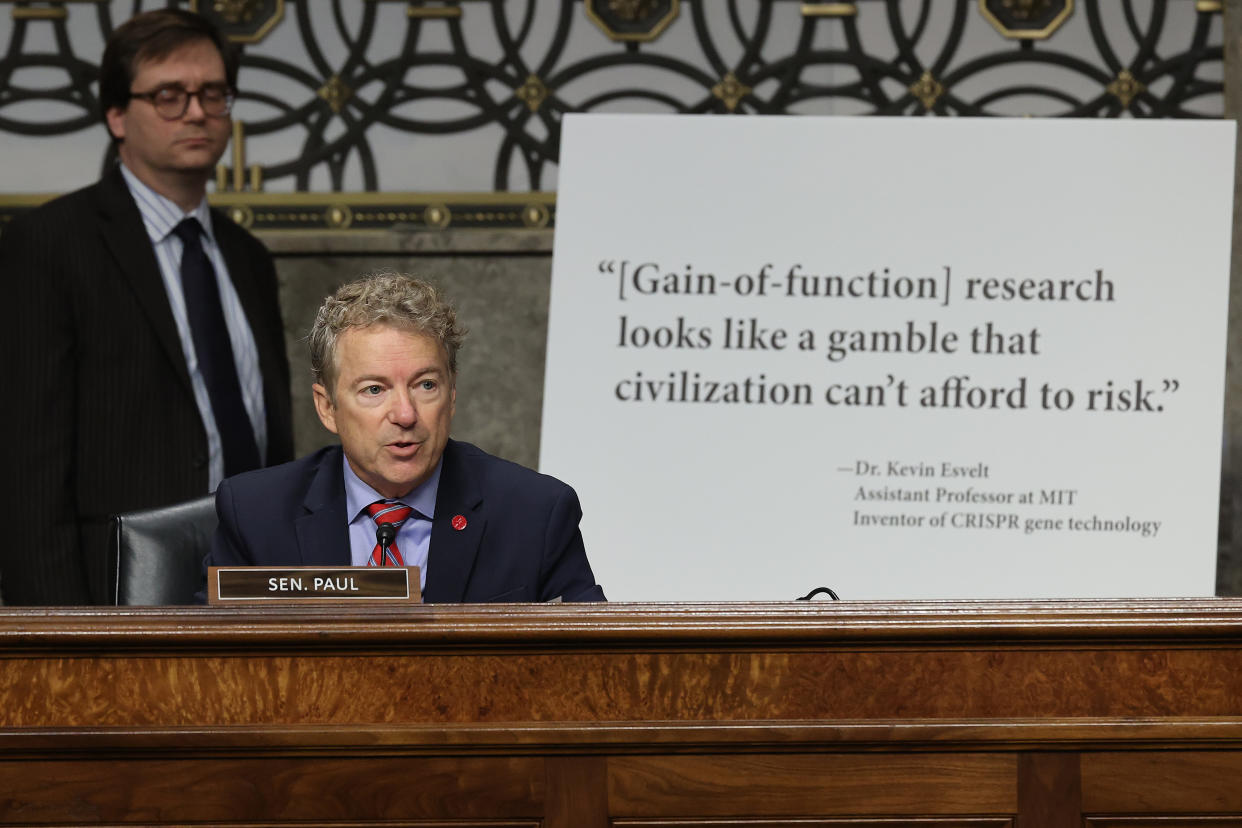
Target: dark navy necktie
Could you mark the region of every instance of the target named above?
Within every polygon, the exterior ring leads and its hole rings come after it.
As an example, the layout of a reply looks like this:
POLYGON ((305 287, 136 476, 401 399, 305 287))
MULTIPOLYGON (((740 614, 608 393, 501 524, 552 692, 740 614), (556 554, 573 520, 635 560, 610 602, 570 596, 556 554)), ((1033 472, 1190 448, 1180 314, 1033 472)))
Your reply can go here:
POLYGON ((224 317, 215 271, 201 244, 202 227, 195 218, 186 218, 173 230, 183 243, 181 266, 182 289, 199 369, 207 389, 212 411, 222 443, 225 477, 258 468, 260 463, 253 429, 245 409, 227 327, 224 317))

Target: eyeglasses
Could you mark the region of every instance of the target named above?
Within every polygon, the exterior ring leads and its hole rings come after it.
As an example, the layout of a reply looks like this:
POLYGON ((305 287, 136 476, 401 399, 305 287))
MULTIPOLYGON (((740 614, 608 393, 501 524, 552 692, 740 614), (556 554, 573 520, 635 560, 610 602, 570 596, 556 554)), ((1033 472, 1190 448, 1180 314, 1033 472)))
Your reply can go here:
POLYGON ((190 97, 197 97, 200 107, 207 116, 220 117, 229 114, 235 97, 233 91, 225 84, 212 83, 203 85, 196 91, 191 91, 178 84, 172 84, 161 86, 152 91, 144 93, 130 93, 129 97, 145 100, 152 104, 157 114, 165 120, 176 120, 184 116, 188 109, 190 97))

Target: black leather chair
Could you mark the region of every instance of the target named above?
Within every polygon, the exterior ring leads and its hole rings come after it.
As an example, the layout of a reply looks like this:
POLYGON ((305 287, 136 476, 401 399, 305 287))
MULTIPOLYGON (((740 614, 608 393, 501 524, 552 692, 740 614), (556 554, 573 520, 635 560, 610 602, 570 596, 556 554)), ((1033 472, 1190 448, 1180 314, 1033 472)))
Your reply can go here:
POLYGON ((112 549, 117 562, 116 605, 173 605, 194 603, 194 594, 202 588, 202 563, 209 549, 217 523, 214 494, 188 502, 115 516, 112 521, 112 549))

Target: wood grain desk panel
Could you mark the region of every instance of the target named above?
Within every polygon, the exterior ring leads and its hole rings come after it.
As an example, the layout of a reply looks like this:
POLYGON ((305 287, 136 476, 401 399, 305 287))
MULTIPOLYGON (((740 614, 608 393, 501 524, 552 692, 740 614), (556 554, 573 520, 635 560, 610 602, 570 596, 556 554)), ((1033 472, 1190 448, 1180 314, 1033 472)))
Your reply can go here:
POLYGON ((0 695, 13 703, 0 716, 5 724, 20 727, 67 726, 441 723, 547 721, 667 721, 942 719, 1228 716, 1242 697, 1242 652, 1209 648, 1162 650, 1155 646, 1051 652, 1024 647, 1002 652, 954 651, 727 653, 659 652, 477 653, 468 658, 449 653, 262 653, 227 655, 200 652, 166 653, 139 659, 127 654, 9 656, 0 683, 0 695), (107 687, 126 687, 124 695, 100 691, 107 687))
POLYGON ((281 822, 304 820, 381 821, 395 819, 439 820, 527 818, 536 824, 543 816, 544 775, 542 762, 534 759, 317 757, 200 759, 175 751, 157 759, 0 762, 0 813, 21 824, 51 820, 74 824, 139 822, 157 824, 184 824, 201 820, 243 822, 254 820, 281 822))
POLYGON ((1134 814, 1215 814, 1231 812, 1242 816, 1242 753, 1235 749, 1223 751, 1130 752, 1088 753, 1082 756, 1084 807, 1089 813, 1128 812, 1134 814), (1233 779, 1233 785, 1218 785, 1220 779, 1233 779))
POLYGON ((609 812, 618 817, 710 816, 714 817, 744 814, 761 803, 763 815, 880 815, 906 812, 917 802, 919 815, 1009 813, 1016 812, 1017 761, 1015 755, 927 753, 898 755, 878 754, 751 756, 742 761, 736 756, 621 757, 609 761, 609 812))
POLYGON ((518 828, 896 828, 1082 828, 1138 828, 1112 819, 1235 828, 1242 817, 1242 601, 1208 599, 1183 601, 955 602, 320 608, 0 609, 0 825, 284 824, 518 828))

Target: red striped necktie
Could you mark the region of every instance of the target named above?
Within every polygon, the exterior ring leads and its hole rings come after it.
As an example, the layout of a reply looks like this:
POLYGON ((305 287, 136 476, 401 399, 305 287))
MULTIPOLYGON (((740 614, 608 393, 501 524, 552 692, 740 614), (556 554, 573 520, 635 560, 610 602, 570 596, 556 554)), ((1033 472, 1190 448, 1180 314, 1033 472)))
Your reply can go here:
MULTIPOLYGON (((398 502, 378 501, 367 506, 367 511, 378 526, 384 524, 391 524, 394 530, 398 530, 409 517, 413 511, 410 507, 398 502)), ((378 541, 375 546, 368 561, 368 566, 405 566, 403 558, 394 540, 385 550, 378 541)))

